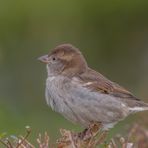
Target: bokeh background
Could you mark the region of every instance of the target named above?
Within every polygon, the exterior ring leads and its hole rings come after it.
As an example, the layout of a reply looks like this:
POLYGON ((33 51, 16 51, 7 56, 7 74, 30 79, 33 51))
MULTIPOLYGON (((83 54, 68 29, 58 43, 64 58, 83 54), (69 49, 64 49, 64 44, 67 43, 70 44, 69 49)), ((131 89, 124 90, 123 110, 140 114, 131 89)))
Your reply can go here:
MULTIPOLYGON (((44 94, 46 74, 45 66, 37 61, 37 57, 38 57, 48 52, 57 45, 64 43, 71 43, 80 48, 84 54, 90 66, 103 74, 113 81, 117 82, 131 91, 138 97, 148 102, 148 18, 148 0, 126 0, 122 1, 110 0, 101 1, 95 0, 84 0, 86 1, 78 0, 20 0, 0 0, 0 133, 15 134, 24 134, 26 124, 32 127, 32 137, 37 136, 39 132, 47 131, 52 139, 58 138, 59 132, 59 128, 63 128, 77 130, 81 129, 78 125, 74 125, 55 112, 52 112, 50 108, 46 105, 44 94)), ((126 126, 132 124, 132 122, 141 122, 142 127, 148 125, 147 112, 131 116, 111 130, 110 134, 121 133, 126 126)))

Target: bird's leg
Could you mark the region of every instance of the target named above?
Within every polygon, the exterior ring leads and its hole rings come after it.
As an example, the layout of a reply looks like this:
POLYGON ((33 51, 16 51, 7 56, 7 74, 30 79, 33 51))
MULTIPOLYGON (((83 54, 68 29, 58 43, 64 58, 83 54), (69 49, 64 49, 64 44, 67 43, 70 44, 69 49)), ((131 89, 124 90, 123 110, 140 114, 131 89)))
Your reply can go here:
POLYGON ((89 129, 90 128, 87 128, 85 129, 81 132, 78 133, 78 137, 81 139, 83 139, 84 138, 86 134, 89 129))
POLYGON ((97 135, 99 131, 100 127, 101 129, 102 124, 97 122, 92 122, 89 126, 88 128, 87 128, 83 131, 79 133, 78 134, 79 138, 83 139, 84 140, 90 139, 91 138, 97 135))

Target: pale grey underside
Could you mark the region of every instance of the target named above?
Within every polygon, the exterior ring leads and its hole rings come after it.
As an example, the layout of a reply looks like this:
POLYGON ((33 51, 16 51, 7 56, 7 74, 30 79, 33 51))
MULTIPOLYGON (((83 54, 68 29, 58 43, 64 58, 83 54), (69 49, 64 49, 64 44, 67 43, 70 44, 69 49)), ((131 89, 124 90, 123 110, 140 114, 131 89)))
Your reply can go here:
POLYGON ((105 126, 109 126, 125 118, 130 112, 129 107, 125 103, 121 101, 122 99, 111 96, 106 94, 102 94, 98 92, 94 92, 84 86, 88 84, 83 84, 83 85, 78 82, 76 78, 70 79, 66 77, 60 76, 52 77, 54 76, 52 76, 47 78, 46 85, 46 100, 53 110, 62 114, 64 117, 73 122, 78 123, 84 126, 88 126, 91 122, 95 121, 100 122, 105 126))

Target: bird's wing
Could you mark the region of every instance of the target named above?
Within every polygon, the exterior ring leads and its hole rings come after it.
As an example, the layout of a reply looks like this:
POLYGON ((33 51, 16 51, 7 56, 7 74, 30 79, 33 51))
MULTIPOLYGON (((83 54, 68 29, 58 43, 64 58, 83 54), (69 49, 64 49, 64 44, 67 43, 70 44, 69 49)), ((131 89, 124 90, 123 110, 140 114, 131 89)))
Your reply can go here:
POLYGON ((101 74, 89 68, 87 72, 83 73, 77 77, 82 81, 80 82, 84 83, 83 86, 86 87, 90 88, 93 91, 97 91, 98 93, 98 91, 104 94, 110 94, 111 96, 118 97, 122 99, 122 98, 124 99, 128 99, 138 101, 139 101, 141 100, 137 98, 131 93, 122 87, 115 83, 109 80, 101 74))

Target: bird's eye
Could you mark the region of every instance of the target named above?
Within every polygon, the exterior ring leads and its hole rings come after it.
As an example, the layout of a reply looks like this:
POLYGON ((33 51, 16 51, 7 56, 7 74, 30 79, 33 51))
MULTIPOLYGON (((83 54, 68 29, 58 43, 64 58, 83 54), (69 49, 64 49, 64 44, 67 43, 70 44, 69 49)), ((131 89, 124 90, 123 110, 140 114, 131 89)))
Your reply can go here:
POLYGON ((57 59, 54 57, 51 59, 54 61, 57 59))

